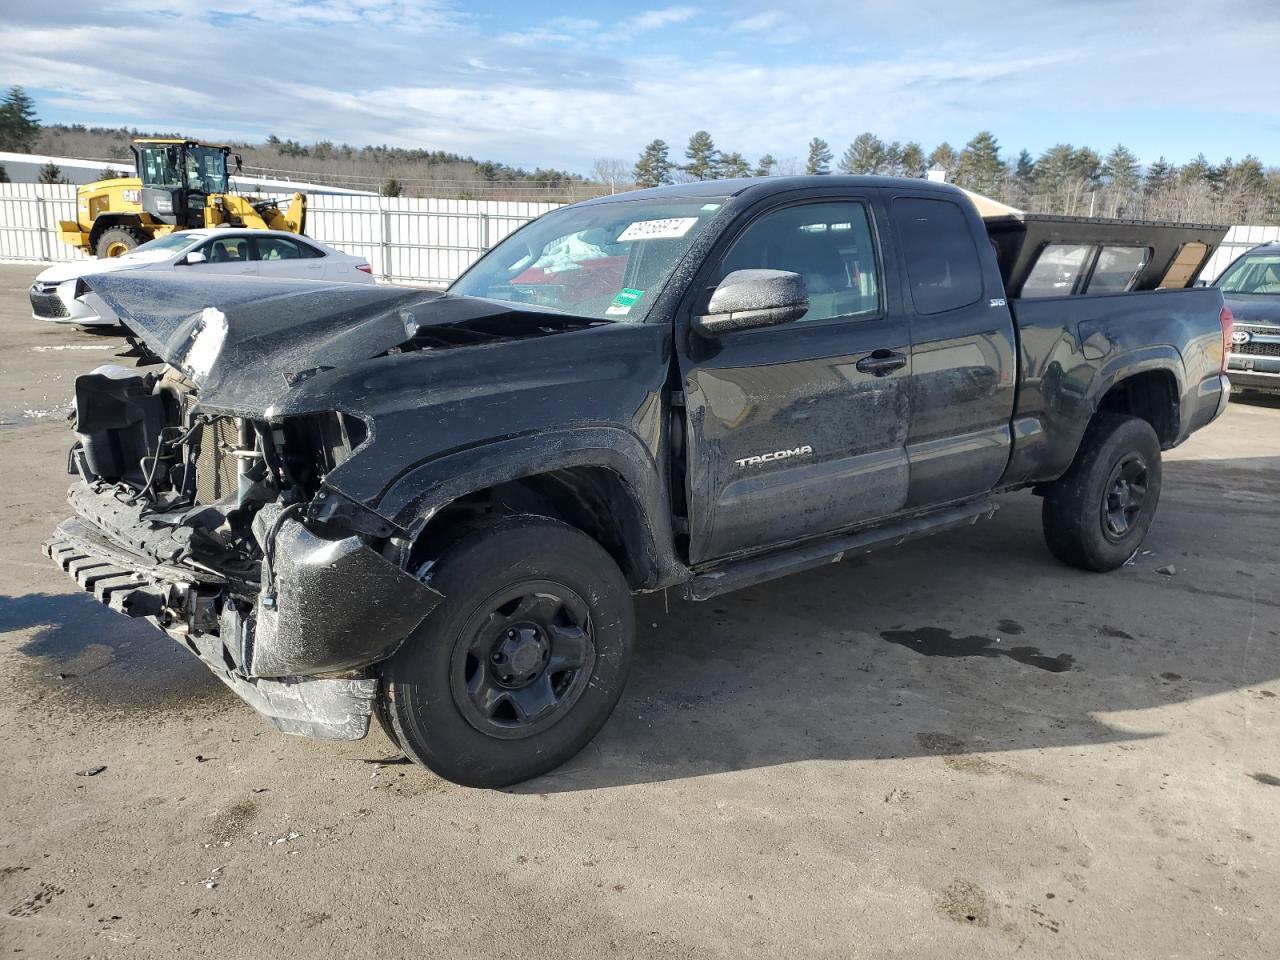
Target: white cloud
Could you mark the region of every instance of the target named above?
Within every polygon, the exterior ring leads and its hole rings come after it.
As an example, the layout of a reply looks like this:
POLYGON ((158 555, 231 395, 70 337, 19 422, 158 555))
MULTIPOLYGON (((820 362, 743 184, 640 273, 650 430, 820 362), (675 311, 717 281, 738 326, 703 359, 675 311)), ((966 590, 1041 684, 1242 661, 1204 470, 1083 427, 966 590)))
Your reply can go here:
POLYGON ((665 8, 646 11, 625 21, 623 27, 635 31, 653 30, 685 22, 697 16, 699 12, 696 8, 685 6, 674 6, 665 8))
MULTIPOLYGON (((691 6, 642 11, 625 27, 572 16, 520 22, 415 0, 326 0, 305 20, 295 16, 302 0, 218 0, 219 15, 209 16, 207 0, 181 0, 145 22, 148 55, 130 60, 124 81, 118 51, 136 46, 139 21, 120 4, 139 10, 157 0, 117 0, 116 5, 54 29, 25 10, 22 21, 7 23, 0 51, 0 76, 38 92, 40 111, 98 123, 256 140, 272 132, 286 138, 429 147, 531 167, 554 165, 584 171, 594 156, 633 156, 653 137, 667 139, 677 157, 691 131, 707 128, 724 149, 779 156, 801 154, 812 135, 825 137, 837 153, 862 129, 890 139, 961 142, 978 129, 991 128, 1008 149, 1047 147, 1018 133, 1047 115, 1064 118, 1050 136, 1108 147, 1093 131, 1107 118, 1170 118, 1147 152, 1186 153, 1165 144, 1198 139, 1209 156, 1255 154, 1280 163, 1280 105, 1271 94, 1274 51, 1280 47, 1280 11, 1261 0, 1226 0, 1211 9, 1191 6, 1151 18, 1151 10, 1180 0, 1134 0, 1124 5, 1087 4, 1091 18, 1061 0, 1005 11, 997 21, 974 16, 976 0, 920 0, 909 9, 896 0, 874 0, 852 7, 793 0, 784 18, 773 4, 748 0, 726 29, 703 27, 691 6), (1216 129, 1171 122, 1182 111, 1228 111, 1254 115, 1247 138, 1225 143, 1216 129), (201 62, 228 65, 212 73, 190 60, 191 37, 200 37, 201 62), (246 58, 246 50, 270 45, 289 55, 246 58), (789 48, 761 45, 783 34, 805 41, 789 48), (1217 63, 1188 81, 1186 63, 1217 63), (925 20, 937 26, 922 40, 915 28, 925 20), (1250 31, 1236 29, 1247 11, 1250 31)), ((50 0, 54 19, 68 12, 50 0)))

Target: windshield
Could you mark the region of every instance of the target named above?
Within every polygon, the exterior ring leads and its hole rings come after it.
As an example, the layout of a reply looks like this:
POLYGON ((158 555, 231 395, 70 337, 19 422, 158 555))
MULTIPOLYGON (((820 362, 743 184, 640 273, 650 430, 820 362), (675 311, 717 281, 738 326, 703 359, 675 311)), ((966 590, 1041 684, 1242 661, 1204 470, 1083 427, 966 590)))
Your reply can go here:
POLYGON ((126 256, 150 258, 156 254, 170 253, 195 244, 203 239, 205 235, 177 231, 142 244, 130 251, 126 256))
POLYGON ((697 235, 721 207, 724 198, 621 201, 566 207, 547 214, 502 241, 450 287, 449 293, 546 307, 569 314, 600 320, 642 322, 674 268, 697 235))
POLYGON ((1236 262, 1218 281, 1216 285, 1226 294, 1261 295, 1280 295, 1280 252, 1270 253, 1247 254, 1236 262))
POLYGON ((208 194, 225 193, 227 188, 226 161, 222 149, 208 147, 192 147, 187 152, 187 179, 189 187, 208 194))

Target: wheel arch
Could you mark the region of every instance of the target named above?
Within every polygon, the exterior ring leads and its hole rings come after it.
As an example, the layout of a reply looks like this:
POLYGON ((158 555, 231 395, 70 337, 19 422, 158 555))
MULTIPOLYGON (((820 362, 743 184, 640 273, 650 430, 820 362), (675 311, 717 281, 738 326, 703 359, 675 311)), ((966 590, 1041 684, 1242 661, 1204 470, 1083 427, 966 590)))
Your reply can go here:
POLYGON ((1154 429, 1164 450, 1176 444, 1181 429, 1181 392, 1177 372, 1162 364, 1129 374, 1111 384, 1095 403, 1094 415, 1105 413, 1125 414, 1147 421, 1154 429))
POLYGON ((128 227, 145 232, 145 228, 139 216, 131 213, 109 213, 99 215, 93 222, 89 235, 90 250, 95 250, 102 233, 109 229, 116 227, 128 227))
POLYGON ((416 555, 425 558, 448 542, 457 531, 488 516, 527 513, 554 517, 592 537, 615 559, 633 590, 652 590, 682 581, 689 573, 675 552, 666 487, 656 462, 638 437, 618 428, 593 428, 579 431, 561 431, 496 441, 422 463, 400 477, 379 500, 378 512, 410 531, 416 555))

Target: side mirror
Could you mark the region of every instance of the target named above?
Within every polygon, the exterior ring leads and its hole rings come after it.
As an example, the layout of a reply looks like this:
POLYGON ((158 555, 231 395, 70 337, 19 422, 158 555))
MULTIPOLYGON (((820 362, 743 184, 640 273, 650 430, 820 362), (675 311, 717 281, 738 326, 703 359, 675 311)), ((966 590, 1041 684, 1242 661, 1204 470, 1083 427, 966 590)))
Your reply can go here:
POLYGON ((1203 279, 1198 279, 1193 282, 1192 286, 1196 288, 1201 288, 1206 287, 1209 285, 1207 280, 1203 279))
POLYGON ((208 258, 204 252, 197 250, 189 252, 180 262, 185 265, 193 265, 206 262, 208 258))
POLYGON ((704 336, 715 337, 732 331, 780 324, 798 319, 808 312, 809 300, 804 279, 795 272, 764 269, 748 269, 733 272, 723 279, 713 292, 705 315, 695 317, 693 323, 696 330, 704 336))
POLYGON ((235 173, 238 174, 242 171, 242 157, 238 154, 234 154, 235 168, 235 173))

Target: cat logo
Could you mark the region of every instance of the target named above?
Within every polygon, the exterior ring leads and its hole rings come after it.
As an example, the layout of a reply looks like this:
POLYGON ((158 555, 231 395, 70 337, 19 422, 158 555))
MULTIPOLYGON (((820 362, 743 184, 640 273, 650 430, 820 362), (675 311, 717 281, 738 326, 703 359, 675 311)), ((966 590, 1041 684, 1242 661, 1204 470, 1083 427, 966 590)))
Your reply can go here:
POLYGON ((804 445, 791 449, 784 449, 764 454, 737 459, 736 464, 740 467, 758 466, 767 463, 800 456, 813 455, 813 448, 809 445, 804 445))

